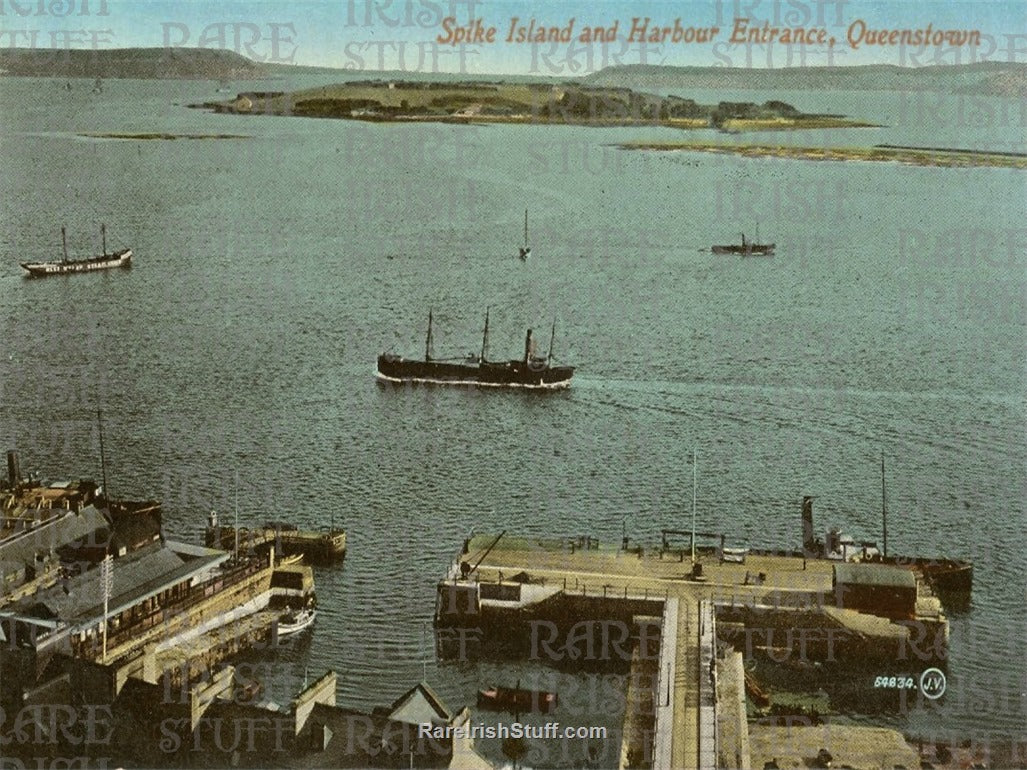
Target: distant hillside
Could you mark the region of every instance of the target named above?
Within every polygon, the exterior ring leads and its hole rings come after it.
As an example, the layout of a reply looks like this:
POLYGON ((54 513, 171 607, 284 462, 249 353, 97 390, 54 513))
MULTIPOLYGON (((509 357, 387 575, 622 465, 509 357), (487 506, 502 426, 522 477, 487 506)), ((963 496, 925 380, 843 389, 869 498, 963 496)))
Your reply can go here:
POLYGON ((646 65, 629 65, 605 68, 581 80, 588 85, 603 87, 618 87, 665 92, 695 89, 726 90, 839 90, 876 91, 880 90, 931 91, 1018 97, 1027 95, 1027 63, 981 62, 973 64, 910 68, 891 65, 871 65, 840 67, 802 67, 771 69, 712 67, 681 67, 646 65))
POLYGON ((0 52, 0 72, 7 75, 35 77, 174 79, 245 79, 266 77, 269 72, 266 67, 232 51, 190 48, 140 48, 97 50, 2 48, 0 52))

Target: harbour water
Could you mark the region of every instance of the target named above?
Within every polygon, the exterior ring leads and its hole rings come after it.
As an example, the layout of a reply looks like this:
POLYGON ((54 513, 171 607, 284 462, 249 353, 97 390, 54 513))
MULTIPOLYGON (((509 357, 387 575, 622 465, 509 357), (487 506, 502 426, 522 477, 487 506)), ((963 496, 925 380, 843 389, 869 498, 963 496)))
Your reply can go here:
MULTIPOLYGON (((620 141, 681 138, 669 129, 371 124, 295 118, 213 115, 184 105, 217 97, 214 82, 109 81, 98 95, 87 82, 0 78, 0 296, 0 438, 46 476, 100 475, 95 409, 103 407, 110 490, 117 495, 163 498, 167 531, 198 543, 210 508, 253 525, 275 517, 315 529, 335 521, 349 531, 345 566, 317 571, 320 610, 313 641, 299 642, 268 665, 271 692, 284 700, 307 672, 339 671, 339 703, 365 708, 391 700, 424 674, 450 705, 473 704, 476 688, 534 675, 541 689, 580 688, 579 723, 620 718, 599 715, 613 685, 597 678, 553 684, 551 670, 436 662, 429 637, 435 585, 470 529, 544 536, 579 535, 657 543, 661 527, 687 529, 691 516, 691 450, 698 451, 698 527, 753 546, 797 546, 801 495, 815 495, 818 530, 837 524, 858 537, 880 539, 880 454, 887 460, 890 552, 968 558, 975 563, 973 607, 953 616, 946 698, 886 718, 905 733, 1003 739, 1022 735, 1025 718, 1025 473, 1026 175, 1009 169, 956 169, 629 152, 611 146, 620 141), (476 350, 488 305, 493 356, 517 356, 526 327, 557 325, 555 358, 578 366, 570 391, 552 394, 379 386, 372 371, 377 353, 418 354, 431 307, 439 356, 476 350), (21 278, 18 261, 56 257, 64 224, 73 257, 97 252, 102 221, 111 247, 134 249, 133 270, 31 281, 21 278), (773 259, 712 257, 708 246, 753 233, 758 220, 762 238, 778 243, 773 259), (233 139, 115 140, 80 135, 107 132, 243 135, 233 139), (533 257, 517 260, 524 208, 531 210, 533 257)), ((931 131, 915 95, 789 94, 802 111, 845 112, 889 127, 751 138, 772 143, 911 144, 1023 151, 1023 103, 931 95, 931 131)), ((276 81, 237 89, 290 89, 291 82, 276 81)))

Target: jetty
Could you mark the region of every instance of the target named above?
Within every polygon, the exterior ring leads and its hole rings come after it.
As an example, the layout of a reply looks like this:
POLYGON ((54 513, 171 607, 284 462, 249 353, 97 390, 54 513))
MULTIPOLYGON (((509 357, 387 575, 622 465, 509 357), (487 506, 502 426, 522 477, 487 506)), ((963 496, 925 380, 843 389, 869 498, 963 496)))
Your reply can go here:
POLYGON ((301 530, 293 524, 282 522, 267 522, 256 528, 238 528, 221 526, 218 515, 214 510, 210 512, 205 533, 205 544, 209 547, 248 553, 265 553, 273 547, 277 553, 284 555, 301 555, 311 563, 324 564, 343 561, 346 550, 346 534, 344 530, 331 527, 322 531, 301 530))
MULTIPOLYGON (((537 539, 477 535, 468 539, 437 588, 435 623, 442 657, 473 659, 480 650, 582 670, 611 668, 630 672, 621 767, 755 767, 764 742, 758 724, 750 734, 746 706, 744 661, 761 657, 785 666, 884 667, 900 659, 920 668, 944 664, 949 630, 940 602, 916 573, 899 567, 764 553, 754 554, 718 547, 672 547, 666 538, 658 547, 601 543, 593 538, 537 539)), ((838 763, 860 766, 860 756, 851 750, 860 742, 842 731, 819 729, 808 719, 806 738, 796 731, 789 746, 801 757, 816 757, 820 748, 830 751, 838 763)), ((910 763, 908 747, 899 737, 882 759, 886 766, 910 763)))

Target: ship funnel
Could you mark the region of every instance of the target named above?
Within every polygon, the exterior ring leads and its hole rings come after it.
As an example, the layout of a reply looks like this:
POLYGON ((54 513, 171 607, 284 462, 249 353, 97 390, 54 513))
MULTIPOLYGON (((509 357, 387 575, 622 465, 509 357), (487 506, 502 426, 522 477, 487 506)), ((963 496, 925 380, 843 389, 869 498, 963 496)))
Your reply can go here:
POLYGON ((532 330, 528 329, 526 335, 524 357, 524 363, 528 363, 533 352, 533 347, 532 330))
POLYGON ((7 461, 9 480, 11 488, 16 488, 21 479, 20 465, 17 451, 11 450, 7 452, 7 461))
POLYGON ((802 502, 803 552, 810 557, 816 555, 816 543, 813 524, 813 497, 809 496, 804 496, 802 502))

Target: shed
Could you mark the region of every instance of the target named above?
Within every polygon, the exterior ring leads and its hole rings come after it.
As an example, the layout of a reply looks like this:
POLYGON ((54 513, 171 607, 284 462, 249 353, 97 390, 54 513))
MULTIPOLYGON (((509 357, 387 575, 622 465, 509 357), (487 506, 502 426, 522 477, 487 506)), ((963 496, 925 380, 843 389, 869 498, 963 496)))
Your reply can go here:
POLYGON ((857 563, 843 563, 834 565, 833 584, 837 606, 893 619, 914 617, 917 597, 917 582, 914 573, 908 569, 877 564, 857 563))

